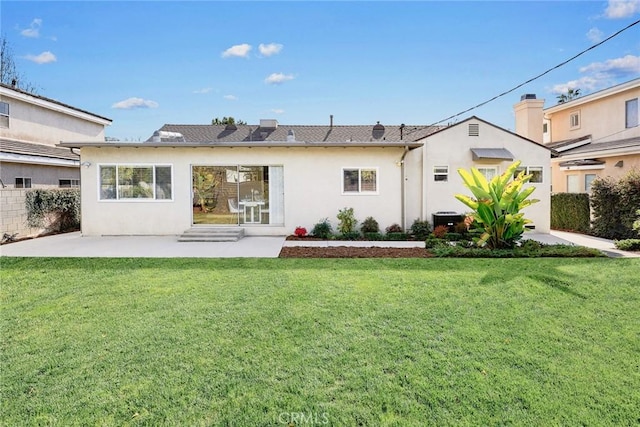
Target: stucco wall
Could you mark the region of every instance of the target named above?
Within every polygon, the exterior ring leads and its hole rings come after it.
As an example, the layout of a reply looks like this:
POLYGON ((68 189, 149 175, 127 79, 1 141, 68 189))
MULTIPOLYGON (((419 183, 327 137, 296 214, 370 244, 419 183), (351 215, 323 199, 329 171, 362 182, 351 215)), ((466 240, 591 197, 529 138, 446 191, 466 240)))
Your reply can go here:
POLYGON ((383 228, 393 223, 401 223, 401 167, 396 163, 402 158, 403 148, 227 148, 220 147, 194 148, 95 148, 85 147, 81 149, 82 161, 92 162, 90 168, 81 168, 82 190, 82 231, 84 235, 177 235, 191 227, 192 204, 191 197, 191 165, 260 165, 283 166, 284 176, 285 226, 244 225, 247 234, 270 235, 282 235, 291 234, 296 226, 303 226, 310 230, 316 222, 326 217, 336 226, 338 210, 344 207, 353 207, 356 217, 361 221, 368 216, 373 216, 383 228), (98 165, 111 163, 144 164, 173 164, 173 201, 98 201, 98 165), (378 195, 342 195, 342 167, 378 167, 378 195))
POLYGON ((9 103, 10 112, 9 123, 9 128, 0 128, 0 137, 30 142, 36 142, 49 145, 54 145, 62 141, 104 141, 104 124, 95 123, 81 118, 55 111, 39 106, 30 104, 21 100, 2 95, 2 101, 9 103))
POLYGON ((13 188, 15 185, 15 177, 32 178, 32 188, 58 188, 60 179, 73 179, 78 180, 80 176, 79 168, 75 167, 66 167, 37 165, 22 163, 14 163, 2 162, 0 169, 0 178, 7 188, 13 188))
POLYGON ((425 197, 423 203, 423 217, 432 222, 432 215, 439 211, 453 211, 459 213, 469 212, 469 208, 454 198, 454 194, 472 194, 466 188, 457 172, 457 168, 486 167, 498 166, 498 173, 502 173, 513 162, 509 161, 473 161, 470 148, 505 148, 513 154, 516 160, 522 160, 522 166, 543 166, 543 182, 539 184, 532 184, 536 189, 531 197, 542 201, 525 209, 525 216, 533 221, 537 231, 546 232, 550 231, 550 150, 481 121, 472 120, 460 123, 425 139, 423 184, 425 197), (449 166, 448 182, 435 182, 433 174, 433 166, 449 166), (468 123, 479 124, 479 136, 469 136, 468 123))
POLYGON ((632 156, 615 156, 604 158, 598 158, 605 162, 604 169, 576 169, 562 170, 559 165, 559 161, 564 161, 564 159, 556 160, 552 163, 553 185, 552 189, 554 193, 567 192, 567 176, 572 175, 578 176, 579 192, 586 192, 585 183, 585 174, 594 174, 601 178, 610 177, 618 180, 634 169, 640 170, 640 155, 632 156), (614 166, 620 161, 622 161, 622 166, 614 166))

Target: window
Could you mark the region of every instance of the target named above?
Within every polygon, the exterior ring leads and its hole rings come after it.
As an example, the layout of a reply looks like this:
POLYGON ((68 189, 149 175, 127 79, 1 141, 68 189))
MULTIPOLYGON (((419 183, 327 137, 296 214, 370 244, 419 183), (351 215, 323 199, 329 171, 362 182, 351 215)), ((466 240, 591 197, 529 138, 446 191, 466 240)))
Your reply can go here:
POLYGON ((548 133, 548 123, 544 123, 543 126, 543 133, 548 133))
POLYGON ((8 128, 9 126, 9 104, 5 102, 0 102, 0 127, 8 128))
POLYGON ((32 188, 32 180, 31 178, 17 177, 15 179, 15 188, 32 188))
POLYGON ((631 100, 626 101, 625 106, 625 127, 630 128, 638 126, 639 122, 638 97, 631 100))
POLYGON ((62 188, 75 188, 79 187, 79 180, 77 179, 60 179, 59 182, 59 187, 62 188))
POLYGON ((475 123, 470 123, 468 127, 469 136, 479 136, 479 124, 475 123))
POLYGON ((172 167, 167 165, 100 165, 100 200, 116 200, 137 199, 168 200, 172 200, 172 167))
POLYGON ((519 166, 514 173, 514 178, 522 172, 524 172, 526 175, 531 174, 532 176, 529 182, 532 183, 543 183, 543 167, 535 166, 519 166))
POLYGON ((591 193, 591 187, 592 183, 597 177, 597 175, 595 174, 585 174, 585 192, 590 193, 591 193))
POLYGON ((377 177, 378 173, 376 168, 343 168, 343 193, 356 194, 372 194, 377 193, 377 177))
POLYGON ((568 175, 567 178, 567 192, 570 193, 579 193, 579 176, 577 175, 568 175))
POLYGON ((570 128, 572 129, 579 128, 580 126, 580 114, 579 112, 575 112, 570 114, 570 128))
POLYGON ((497 175, 497 167, 478 167, 477 169, 481 174, 485 176, 485 178, 489 181, 494 177, 497 175))
POLYGON ((434 166, 433 171, 434 177, 434 181, 437 182, 448 182, 448 178, 449 168, 448 166, 434 166))

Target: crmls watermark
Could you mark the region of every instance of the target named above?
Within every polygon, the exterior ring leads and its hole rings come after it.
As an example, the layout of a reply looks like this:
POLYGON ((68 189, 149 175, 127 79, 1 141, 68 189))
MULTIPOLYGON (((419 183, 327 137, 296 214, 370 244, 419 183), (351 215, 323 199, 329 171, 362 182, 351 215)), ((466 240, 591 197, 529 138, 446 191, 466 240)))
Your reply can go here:
POLYGON ((323 412, 322 413, 316 412, 283 412, 278 415, 278 422, 290 426, 319 425, 325 425, 329 424, 329 418, 327 413, 323 412))

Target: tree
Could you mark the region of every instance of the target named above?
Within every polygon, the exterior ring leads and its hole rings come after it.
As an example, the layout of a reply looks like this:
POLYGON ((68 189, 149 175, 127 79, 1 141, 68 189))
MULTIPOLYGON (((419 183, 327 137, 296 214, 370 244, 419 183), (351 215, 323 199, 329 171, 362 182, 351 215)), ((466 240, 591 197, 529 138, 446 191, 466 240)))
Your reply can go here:
POLYGON ((561 94, 557 96, 558 102, 558 103, 562 103, 570 101, 579 97, 580 95, 580 90, 579 88, 573 89, 574 88, 569 88, 566 93, 561 94))
POLYGON ((37 93, 36 87, 32 84, 26 81, 23 76, 18 70, 15 63, 13 52, 9 43, 5 36, 1 36, 0 39, 0 83, 15 87, 27 92, 35 94, 37 93))
POLYGON ((482 234, 477 243, 480 247, 485 245, 491 249, 512 248, 521 237, 525 230, 525 225, 532 221, 525 219, 521 210, 540 200, 528 198, 536 187, 529 187, 523 190, 523 185, 531 179, 532 175, 526 175, 521 172, 511 180, 521 162, 517 161, 506 169, 502 175, 496 175, 490 182, 475 168, 471 168, 471 173, 463 169, 457 169, 465 185, 474 195, 475 199, 462 194, 455 195, 456 198, 474 211, 471 216, 475 221, 476 226, 482 234))
POLYGON ((244 121, 240 120, 236 121, 233 116, 227 117, 226 116, 221 119, 217 117, 213 119, 212 118, 211 124, 214 125, 245 125, 248 124, 244 121))

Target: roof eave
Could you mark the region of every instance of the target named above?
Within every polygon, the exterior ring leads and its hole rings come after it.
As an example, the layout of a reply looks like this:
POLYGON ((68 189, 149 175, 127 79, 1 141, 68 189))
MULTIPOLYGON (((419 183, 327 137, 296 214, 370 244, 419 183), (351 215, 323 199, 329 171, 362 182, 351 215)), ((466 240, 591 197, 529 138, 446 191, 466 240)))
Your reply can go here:
POLYGON ((420 142, 404 142, 400 141, 396 142, 284 142, 262 141, 254 141, 252 142, 212 142, 208 143, 192 142, 151 142, 135 143, 125 142, 121 143, 115 142, 61 142, 56 146, 67 148, 81 148, 85 147, 106 148, 214 148, 218 147, 223 148, 308 148, 316 147, 359 148, 418 148, 424 144, 420 142))

